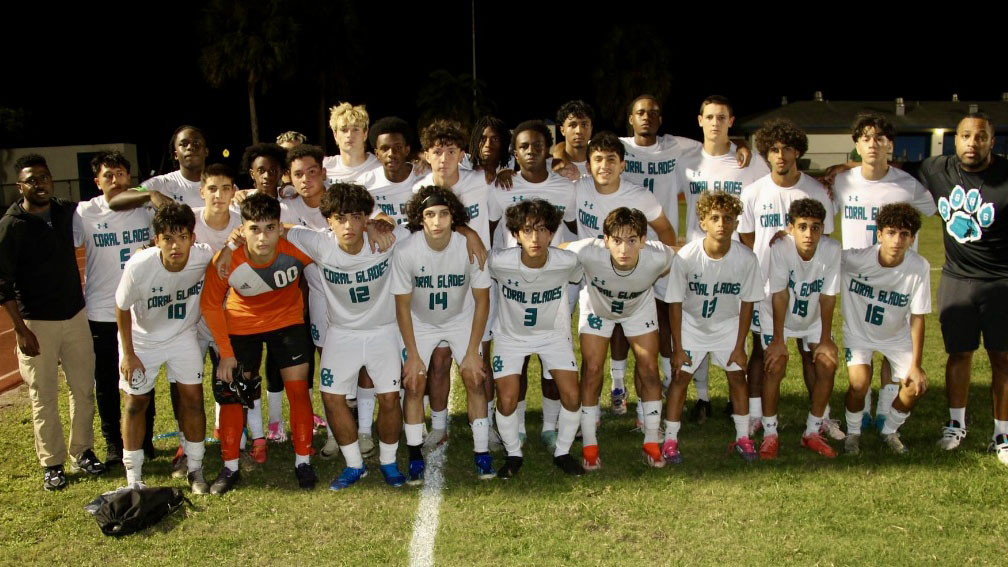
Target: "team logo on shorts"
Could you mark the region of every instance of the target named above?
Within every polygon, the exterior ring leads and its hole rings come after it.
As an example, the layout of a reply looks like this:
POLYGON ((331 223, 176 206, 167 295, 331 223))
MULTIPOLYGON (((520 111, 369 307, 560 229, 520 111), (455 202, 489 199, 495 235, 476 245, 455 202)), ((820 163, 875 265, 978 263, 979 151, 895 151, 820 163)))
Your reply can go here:
POLYGON ((968 192, 958 185, 953 188, 948 198, 944 197, 939 198, 937 205, 939 214, 945 223, 946 232, 958 242, 963 243, 978 241, 982 238, 982 229, 988 228, 993 224, 995 217, 995 209, 993 203, 983 203, 979 189, 970 189, 968 192))
POLYGON ((847 348, 845 348, 845 362, 849 364, 852 360, 852 354, 851 349, 847 348))
POLYGON ((333 383, 333 375, 331 369, 327 368, 322 368, 320 372, 320 382, 323 387, 331 387, 333 383))
POLYGON ((598 316, 590 313, 587 317, 589 327, 596 330, 600 330, 602 327, 602 318, 598 316))
POLYGON ((494 372, 501 372, 503 369, 503 362, 500 356, 496 355, 492 359, 492 368, 494 372))
POLYGON ((314 340, 316 341, 320 339, 320 335, 317 328, 315 324, 310 324, 311 330, 311 334, 314 340))

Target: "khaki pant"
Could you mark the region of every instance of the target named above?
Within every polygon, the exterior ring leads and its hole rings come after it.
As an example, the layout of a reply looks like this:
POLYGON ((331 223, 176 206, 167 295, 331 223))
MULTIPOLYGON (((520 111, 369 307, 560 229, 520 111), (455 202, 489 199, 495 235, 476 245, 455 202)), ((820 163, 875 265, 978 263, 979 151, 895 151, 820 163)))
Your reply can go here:
POLYGON ((21 376, 29 388, 32 407, 36 452, 42 466, 60 465, 66 461, 67 451, 59 410, 58 366, 62 363, 69 390, 69 409, 70 425, 69 452, 76 460, 84 450, 92 449, 94 436, 93 422, 95 410, 94 393, 94 357, 93 346, 85 309, 81 309, 72 319, 61 321, 25 320, 26 325, 35 335, 40 346, 40 355, 28 358, 16 348, 21 376))

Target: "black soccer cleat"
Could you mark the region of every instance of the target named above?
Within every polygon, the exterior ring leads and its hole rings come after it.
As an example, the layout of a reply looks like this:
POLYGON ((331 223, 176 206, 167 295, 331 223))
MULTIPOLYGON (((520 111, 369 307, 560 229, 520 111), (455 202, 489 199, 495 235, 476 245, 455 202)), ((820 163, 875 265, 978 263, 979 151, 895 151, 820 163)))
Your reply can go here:
POLYGON ((210 494, 221 495, 233 489, 240 479, 240 472, 236 470, 232 470, 226 466, 222 468, 217 477, 209 487, 210 494))
POLYGON ((563 455, 555 456, 553 461, 556 466, 567 475, 576 476, 581 476, 585 474, 585 471, 582 465, 568 453, 563 455))
POLYGON ((317 477, 311 463, 303 463, 296 466, 294 472, 300 488, 307 490, 313 490, 317 482, 317 477))
POLYGON ((523 457, 519 456, 507 456, 505 464, 498 470, 497 475, 499 479, 509 479, 515 476, 520 469, 523 463, 523 457))

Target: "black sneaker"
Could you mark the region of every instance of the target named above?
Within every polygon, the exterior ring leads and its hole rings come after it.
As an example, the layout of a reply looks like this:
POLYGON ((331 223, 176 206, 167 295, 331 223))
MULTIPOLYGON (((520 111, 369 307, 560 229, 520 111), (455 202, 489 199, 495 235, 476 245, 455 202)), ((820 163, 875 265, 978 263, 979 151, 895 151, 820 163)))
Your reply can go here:
POLYGON ((63 465, 54 465, 45 468, 44 475, 44 481, 43 486, 45 490, 52 491, 63 490, 67 485, 67 481, 64 470, 63 465))
POLYGON ((211 488, 206 481, 202 469, 187 472, 187 477, 192 493, 198 495, 203 495, 211 492, 211 488))
POLYGON ((240 472, 236 470, 232 470, 226 466, 221 469, 218 475, 209 488, 209 493, 216 495, 221 495, 233 489, 240 479, 240 472))
POLYGON ((498 470, 497 475, 499 479, 509 479, 515 476, 520 469, 523 463, 523 457, 519 456, 507 456, 505 464, 498 470))
POLYGON ((711 415, 712 411, 710 402, 706 400, 699 400, 699 398, 690 411, 689 418, 692 422, 698 425, 704 424, 711 415))
POLYGON ((303 463, 296 466, 294 471, 300 488, 307 490, 312 490, 315 486, 317 482, 317 477, 311 463, 303 463))
POLYGON ((576 476, 581 476, 585 474, 585 471, 582 465, 568 453, 560 456, 555 456, 553 460, 554 464, 567 475, 576 476))
POLYGON ((76 468, 87 473, 87 474, 95 476, 103 474, 106 470, 106 466, 99 460, 91 449, 86 449, 77 460, 75 464, 76 468))
POLYGON ((110 444, 106 451, 106 458, 103 460, 107 470, 112 467, 122 466, 122 453, 123 449, 121 445, 115 444, 110 444))

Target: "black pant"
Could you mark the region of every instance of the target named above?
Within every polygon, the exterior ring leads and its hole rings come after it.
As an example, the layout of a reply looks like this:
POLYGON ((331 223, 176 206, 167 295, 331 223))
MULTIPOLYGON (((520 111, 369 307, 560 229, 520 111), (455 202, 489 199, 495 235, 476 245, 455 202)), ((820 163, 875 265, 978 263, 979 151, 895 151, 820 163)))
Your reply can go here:
MULTIPOLYGON (((118 330, 115 322, 89 321, 95 356, 95 392, 97 407, 101 423, 101 433, 108 446, 122 447, 119 378, 118 330)), ((143 446, 149 446, 152 442, 155 411, 153 390, 146 414, 146 431, 143 446)))

